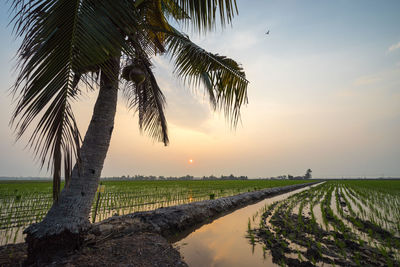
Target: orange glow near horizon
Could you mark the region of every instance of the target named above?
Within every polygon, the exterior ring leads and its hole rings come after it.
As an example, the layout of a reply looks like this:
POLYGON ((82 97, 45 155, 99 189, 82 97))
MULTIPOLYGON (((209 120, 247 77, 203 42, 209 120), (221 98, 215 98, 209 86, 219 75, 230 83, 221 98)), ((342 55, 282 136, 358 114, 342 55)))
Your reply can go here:
POLYGON ((193 159, 189 159, 188 162, 189 164, 193 164, 193 159))

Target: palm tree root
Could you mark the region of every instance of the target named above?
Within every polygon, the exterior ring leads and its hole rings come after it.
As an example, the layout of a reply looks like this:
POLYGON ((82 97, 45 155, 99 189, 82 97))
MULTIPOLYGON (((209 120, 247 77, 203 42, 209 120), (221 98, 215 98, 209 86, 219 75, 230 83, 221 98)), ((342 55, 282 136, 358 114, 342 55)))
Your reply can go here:
POLYGON ((43 221, 41 223, 33 224, 24 231, 27 235, 25 239, 28 246, 27 250, 28 256, 25 265, 28 266, 40 266, 47 265, 56 260, 62 258, 78 249, 82 246, 85 237, 89 228, 89 225, 83 224, 87 227, 79 227, 79 231, 76 227, 64 227, 59 227, 62 225, 50 225, 43 221), (56 230, 53 228, 59 228, 56 230))
POLYGON ((28 257, 24 265, 31 266, 40 266, 49 264, 53 261, 57 259, 62 258, 69 254, 75 250, 79 249, 82 244, 84 239, 85 233, 71 233, 68 229, 58 234, 49 236, 45 236, 41 238, 37 238, 29 234, 28 234, 26 238, 26 242, 28 246, 28 257))

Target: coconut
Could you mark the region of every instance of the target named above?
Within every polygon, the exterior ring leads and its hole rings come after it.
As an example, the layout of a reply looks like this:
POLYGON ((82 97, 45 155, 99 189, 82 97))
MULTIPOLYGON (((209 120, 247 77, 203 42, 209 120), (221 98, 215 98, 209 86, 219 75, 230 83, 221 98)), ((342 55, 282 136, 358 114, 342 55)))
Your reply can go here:
POLYGON ((146 78, 144 71, 135 65, 129 65, 125 67, 122 72, 122 76, 125 80, 134 82, 137 86, 138 85, 144 82, 146 78))

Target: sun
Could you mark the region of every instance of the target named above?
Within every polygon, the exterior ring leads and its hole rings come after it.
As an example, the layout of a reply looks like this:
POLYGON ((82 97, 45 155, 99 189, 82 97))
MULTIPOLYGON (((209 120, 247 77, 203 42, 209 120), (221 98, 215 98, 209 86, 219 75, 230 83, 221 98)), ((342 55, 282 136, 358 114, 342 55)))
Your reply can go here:
POLYGON ((189 164, 193 164, 193 159, 189 159, 188 162, 189 164))

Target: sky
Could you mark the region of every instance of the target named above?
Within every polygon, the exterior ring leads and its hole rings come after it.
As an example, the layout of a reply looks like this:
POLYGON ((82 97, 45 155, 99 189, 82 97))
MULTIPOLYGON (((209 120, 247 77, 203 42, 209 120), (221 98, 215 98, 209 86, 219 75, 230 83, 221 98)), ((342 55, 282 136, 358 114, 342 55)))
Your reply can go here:
MULTIPOLYGON (((267 177, 282 175, 303 175, 309 167, 313 170, 313 177, 400 177, 400 15, 400 0, 338 0, 334 1, 322 0, 237 0, 239 12, 231 25, 200 36, 188 29, 191 39, 208 51, 230 57, 241 63, 250 82, 248 89, 249 103, 242 108, 241 122, 233 131, 221 112, 213 112, 202 90, 193 89, 176 79, 171 62, 165 57, 153 58, 157 80, 167 99, 166 115, 168 120, 170 143, 167 147, 140 133, 135 115, 126 108, 126 102, 121 94, 111 144, 101 176, 141 175, 172 176, 246 175, 250 178, 267 177)), ((12 34, 12 26, 8 26, 9 20, 7 0, 0 4, 0 113, 0 176, 49 176, 48 171, 40 169, 30 150, 25 148, 26 138, 15 143, 15 136, 9 124, 14 102, 8 92, 16 77, 14 69, 16 63, 14 57, 20 43, 12 34)), ((82 136, 87 129, 97 92, 86 92, 73 106, 82 136)))

